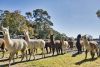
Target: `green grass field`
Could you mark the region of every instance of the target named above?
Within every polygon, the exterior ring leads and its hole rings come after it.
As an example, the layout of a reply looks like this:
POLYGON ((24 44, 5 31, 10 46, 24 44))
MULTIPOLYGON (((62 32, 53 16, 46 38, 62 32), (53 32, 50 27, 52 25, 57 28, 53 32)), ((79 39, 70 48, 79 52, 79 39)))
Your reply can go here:
POLYGON ((42 59, 27 61, 29 62, 24 61, 26 62, 19 62, 11 66, 12 67, 100 67, 100 58, 96 58, 96 55, 95 58, 97 59, 91 60, 91 57, 89 53, 88 56, 86 60, 84 60, 85 54, 84 53, 76 56, 77 57, 72 57, 72 54, 70 53, 65 53, 67 54, 52 57, 52 56, 42 59))
POLYGON ((84 53, 76 56, 77 57, 71 57, 73 56, 69 53, 68 53, 64 55, 54 56, 56 57, 50 57, 43 59, 32 61, 21 63, 19 63, 13 66, 27 67, 100 67, 100 58, 99 58, 92 60, 91 61, 91 56, 88 54, 87 60, 84 60, 85 53, 84 55, 84 53))

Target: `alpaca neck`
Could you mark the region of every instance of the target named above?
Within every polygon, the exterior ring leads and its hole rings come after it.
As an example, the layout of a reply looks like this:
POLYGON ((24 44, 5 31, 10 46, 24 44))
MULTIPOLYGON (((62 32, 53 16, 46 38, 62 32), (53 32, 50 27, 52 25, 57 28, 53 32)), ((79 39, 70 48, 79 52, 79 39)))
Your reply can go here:
POLYGON ((7 44, 9 45, 11 41, 9 34, 7 35, 5 35, 4 38, 7 44))
POLYGON ((60 41, 63 45, 64 43, 64 39, 61 39, 60 41))
POLYGON ((88 41, 87 39, 84 39, 84 44, 85 46, 89 46, 88 41))
POLYGON ((29 35, 26 35, 25 38, 25 39, 28 43, 30 40, 29 35))

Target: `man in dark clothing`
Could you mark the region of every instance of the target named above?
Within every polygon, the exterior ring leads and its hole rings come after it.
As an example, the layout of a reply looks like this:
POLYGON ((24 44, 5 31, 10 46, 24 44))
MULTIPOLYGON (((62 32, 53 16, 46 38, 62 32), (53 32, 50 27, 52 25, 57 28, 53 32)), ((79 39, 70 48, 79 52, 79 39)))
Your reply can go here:
POLYGON ((80 43, 81 37, 80 33, 77 37, 77 39, 76 46, 78 50, 78 54, 82 52, 82 47, 80 43))

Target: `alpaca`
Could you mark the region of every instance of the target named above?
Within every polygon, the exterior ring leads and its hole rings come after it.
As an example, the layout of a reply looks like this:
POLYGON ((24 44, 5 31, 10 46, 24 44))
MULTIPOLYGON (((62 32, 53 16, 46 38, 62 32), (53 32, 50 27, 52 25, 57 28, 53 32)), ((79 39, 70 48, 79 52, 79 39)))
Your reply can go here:
MULTIPOLYGON (((55 47, 54 52, 56 48, 57 55, 60 54, 65 54, 66 52, 66 50, 68 46, 68 42, 63 40, 64 39, 60 40, 55 40, 54 43, 54 47, 53 45, 54 49, 55 47)), ((53 52, 53 54, 54 54, 54 53, 53 52)))
MULTIPOLYGON (((62 55, 64 50, 65 51, 66 47, 66 44, 68 47, 68 42, 66 41, 63 40, 65 39, 58 40, 54 40, 54 35, 50 35, 50 42, 53 54, 51 55, 54 55, 56 49, 57 55, 60 54, 60 51, 62 55)), ((64 52, 64 53, 65 53, 65 52, 64 52)))
POLYGON ((2 54, 2 59, 4 57, 5 49, 5 43, 4 39, 0 39, 0 46, 3 56, 2 54))
POLYGON ((22 55, 22 57, 21 62, 23 59, 25 55, 27 60, 27 56, 25 52, 26 52, 27 48, 28 45, 26 41, 22 39, 11 39, 9 35, 9 28, 8 27, 6 28, 2 27, 2 29, 4 37, 5 43, 5 47, 9 52, 10 53, 9 60, 9 67, 10 67, 10 64, 12 63, 10 63, 13 58, 13 63, 14 61, 14 55, 19 51, 21 51, 22 55))
POLYGON ((85 60, 87 57, 87 53, 90 52, 91 54, 92 59, 94 59, 95 52, 96 52, 98 57, 98 45, 97 47, 98 43, 95 41, 88 41, 87 37, 86 36, 85 34, 82 38, 83 39, 83 43, 85 47, 86 51, 85 52, 85 60))
POLYGON ((68 48, 69 45, 67 40, 66 42, 64 38, 61 38, 61 42, 62 48, 62 53, 66 53, 66 49, 68 48))
POLYGON ((30 49, 30 56, 29 61, 31 58, 32 53, 35 60, 35 50, 39 48, 42 50, 42 59, 44 55, 45 58, 45 51, 44 53, 45 49, 45 41, 41 39, 31 39, 29 38, 29 34, 27 30, 24 30, 24 32, 25 40, 26 40, 28 44, 28 48, 30 49))
POLYGON ((84 51, 85 47, 83 41, 84 40, 80 40, 80 44, 81 44, 82 51, 84 51))
POLYGON ((45 47, 48 55, 48 53, 52 53, 51 52, 51 46, 52 48, 50 40, 44 40, 45 42, 45 47), (48 50, 49 47, 50 52, 48 50))

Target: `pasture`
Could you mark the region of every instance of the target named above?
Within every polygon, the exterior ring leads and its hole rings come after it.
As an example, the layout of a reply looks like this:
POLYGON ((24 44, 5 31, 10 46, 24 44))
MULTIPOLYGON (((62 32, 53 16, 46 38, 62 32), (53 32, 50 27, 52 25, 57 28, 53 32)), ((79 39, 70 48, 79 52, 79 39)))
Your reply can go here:
MULTIPOLYGON (((93 60, 91 60, 91 57, 89 53, 88 54, 87 58, 88 59, 84 60, 85 56, 85 54, 83 53, 79 55, 75 56, 77 57, 72 57, 73 52, 69 52, 63 55, 53 56, 51 55, 53 54, 46 54, 46 58, 42 59, 41 60, 41 56, 39 54, 41 53, 38 53, 37 57, 36 55, 36 60, 32 60, 32 59, 29 61, 25 61, 25 58, 21 63, 20 60, 21 58, 15 60, 15 63, 12 64, 11 67, 100 67, 100 58, 96 58, 93 60)), ((0 60, 0 67, 7 67, 8 62, 7 58, 8 56, 6 55, 8 55, 6 52, 5 58, 1 59, 0 60)), ((0 55, 2 55, 1 52, 0 55)))

